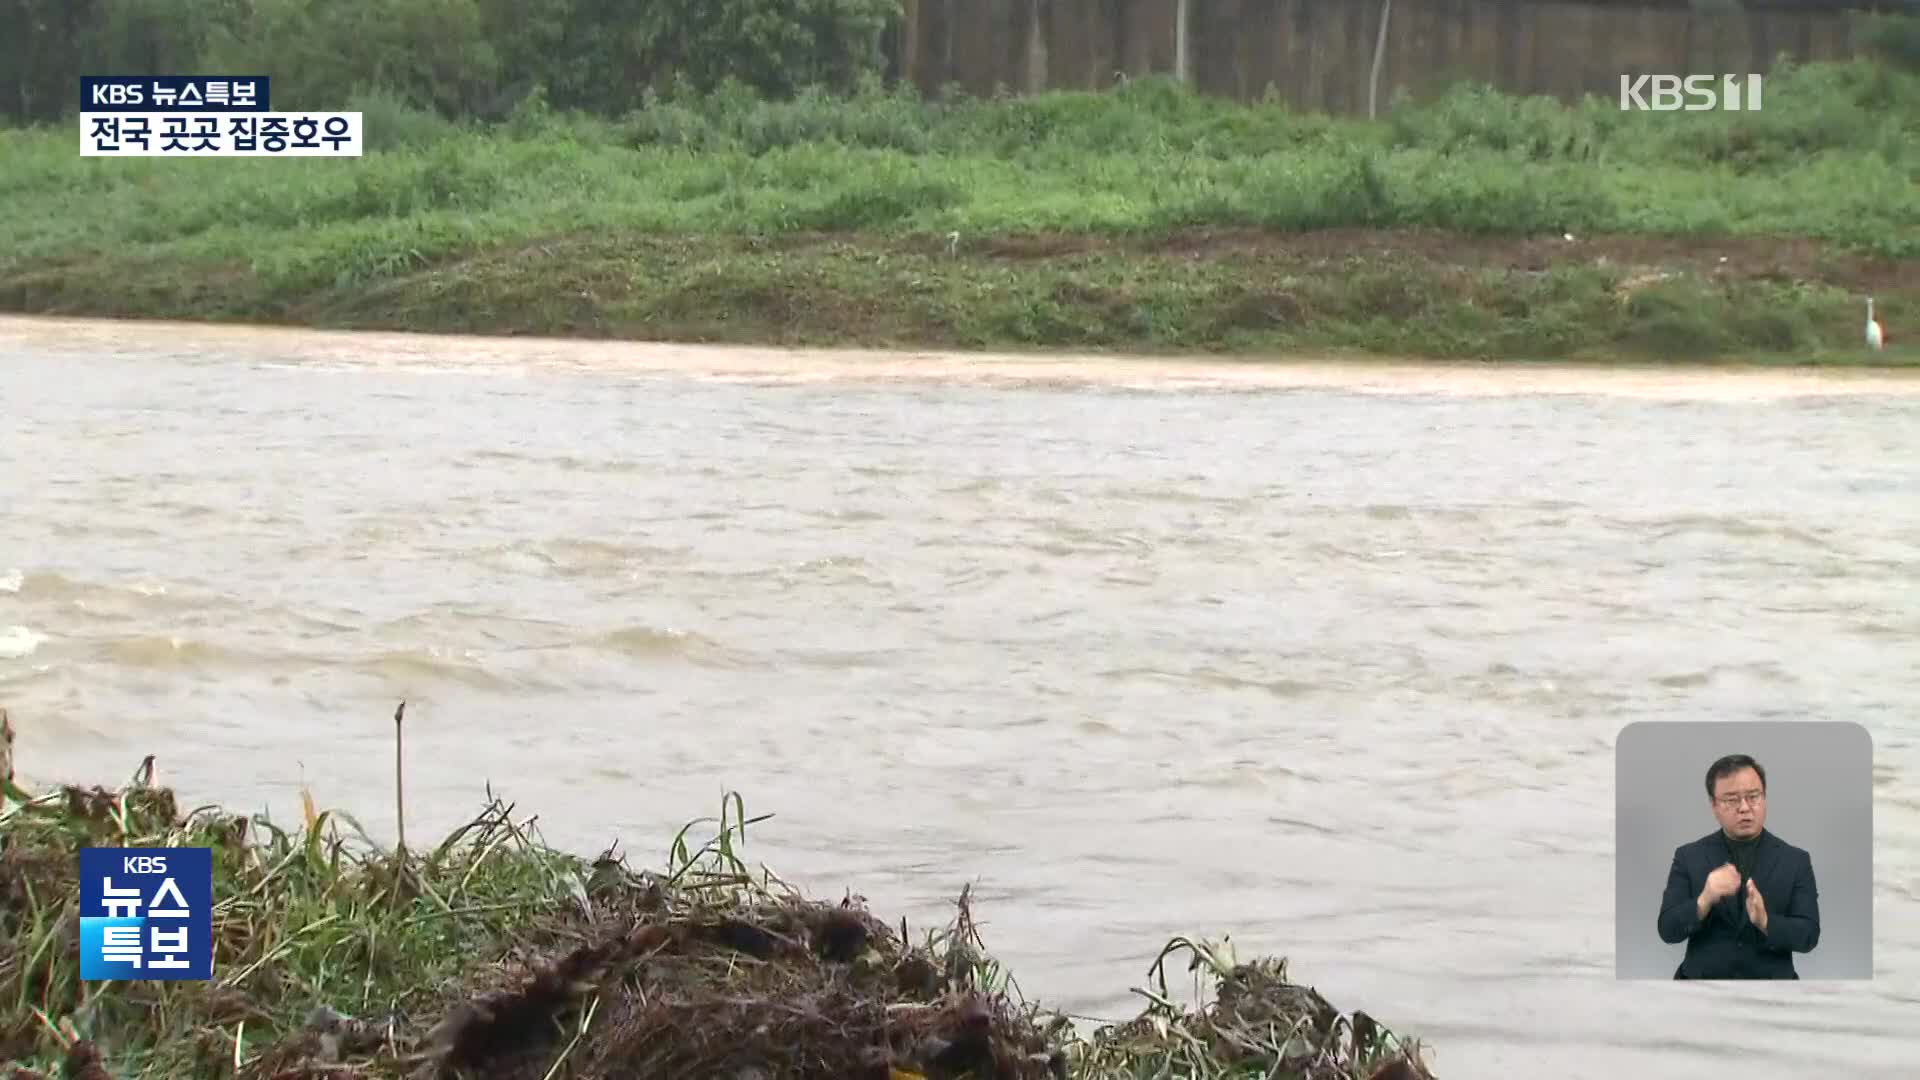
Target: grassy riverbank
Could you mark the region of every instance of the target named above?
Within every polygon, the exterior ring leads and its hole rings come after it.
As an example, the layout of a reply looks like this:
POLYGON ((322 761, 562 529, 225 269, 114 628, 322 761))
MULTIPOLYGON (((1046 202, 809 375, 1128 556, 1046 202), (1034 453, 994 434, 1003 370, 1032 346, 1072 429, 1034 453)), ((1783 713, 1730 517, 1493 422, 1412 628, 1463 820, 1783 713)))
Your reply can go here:
POLYGON ((318 326, 774 343, 1261 352, 1315 349, 1452 357, 1920 362, 1909 341, 1920 314, 1920 77, 1862 63, 1792 69, 1770 79, 1764 113, 1621 113, 1611 101, 1574 108, 1465 89, 1370 125, 1206 99, 1148 79, 1105 93, 930 104, 884 94, 775 103, 729 94, 665 101, 616 122, 525 110, 487 131, 462 128, 386 99, 360 100, 376 150, 362 160, 81 160, 73 127, 0 134, 0 190, 11 206, 0 251, 0 309, 23 312, 279 322, 318 326), (1874 295, 1894 348, 1875 357, 1860 346, 1865 295, 1874 295))
POLYGON ((1238 963, 1227 949, 1177 940, 1159 954, 1139 1018, 1088 1034, 1022 997, 976 934, 964 890, 951 926, 915 935, 868 912, 859 902, 811 902, 741 857, 749 819, 737 795, 675 837, 661 871, 633 871, 620 856, 583 859, 545 847, 527 814, 496 800, 469 824, 425 848, 380 849, 345 816, 308 807, 298 828, 205 808, 183 816, 171 791, 136 779, 118 790, 69 786, 34 795, 12 779, 3 711, 0 718, 0 1069, 13 1078, 399 1078, 437 1064, 444 1074, 546 1080, 577 1075, 827 1077, 926 1080, 972 1075, 984 1078, 1285 1076, 1308 1080, 1423 1080, 1420 1052, 1359 1013, 1344 1016, 1270 958, 1238 963), (86 846, 206 846, 214 852, 214 981, 79 983, 77 850, 86 846), (1211 986, 1213 1001, 1198 1013, 1171 1002, 1164 965, 1190 958, 1211 986), (704 845, 688 837, 708 823, 715 829, 704 845))

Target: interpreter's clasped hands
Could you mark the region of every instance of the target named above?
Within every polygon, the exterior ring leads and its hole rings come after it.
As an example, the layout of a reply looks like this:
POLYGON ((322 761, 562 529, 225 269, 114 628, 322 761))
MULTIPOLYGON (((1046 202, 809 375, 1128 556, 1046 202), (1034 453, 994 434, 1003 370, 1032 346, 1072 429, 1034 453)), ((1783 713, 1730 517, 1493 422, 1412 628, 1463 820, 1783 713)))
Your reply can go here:
POLYGON ((1764 934, 1767 930, 1768 916, 1764 899, 1753 880, 1748 880, 1746 888, 1746 910, 1749 921, 1764 934))

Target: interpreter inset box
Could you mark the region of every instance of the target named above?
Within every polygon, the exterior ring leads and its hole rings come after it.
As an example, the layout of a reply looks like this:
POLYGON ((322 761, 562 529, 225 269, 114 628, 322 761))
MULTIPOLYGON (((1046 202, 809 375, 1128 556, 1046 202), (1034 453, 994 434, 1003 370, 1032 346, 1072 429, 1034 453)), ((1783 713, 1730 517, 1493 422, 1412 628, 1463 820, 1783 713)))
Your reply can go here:
POLYGON ((1624 979, 1868 979, 1872 977, 1872 738, 1860 724, 1834 721, 1704 721, 1700 722, 1637 722, 1622 728, 1616 744, 1616 977, 1624 979))

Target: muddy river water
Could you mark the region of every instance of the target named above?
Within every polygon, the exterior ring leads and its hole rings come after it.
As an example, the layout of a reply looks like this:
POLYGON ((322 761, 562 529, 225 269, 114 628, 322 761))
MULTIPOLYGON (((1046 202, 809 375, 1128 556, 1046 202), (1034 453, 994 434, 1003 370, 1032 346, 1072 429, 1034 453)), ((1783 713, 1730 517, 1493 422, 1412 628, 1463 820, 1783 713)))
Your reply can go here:
POLYGON ((1091 1017, 1132 1015, 1147 966, 1168 936, 1230 934, 1241 954, 1279 953, 1332 1000, 1424 1037, 1442 1077, 1913 1077, 1920 1061, 1920 378, 1873 375, 871 355, 4 319, 0 337, 0 702, 14 713, 27 779, 120 783, 147 752, 186 799, 297 820, 299 784, 391 835, 391 711, 408 700, 408 835, 440 834, 480 808, 487 784, 535 813, 547 840, 590 854, 617 840, 636 862, 657 866, 675 829, 741 790, 749 813, 774 812, 745 850, 813 893, 862 893, 883 916, 935 923, 970 880, 986 937, 1031 995, 1091 1017), (1614 981, 1614 736, 1633 720, 1852 719, 1875 736, 1874 980, 1708 988, 1614 981))

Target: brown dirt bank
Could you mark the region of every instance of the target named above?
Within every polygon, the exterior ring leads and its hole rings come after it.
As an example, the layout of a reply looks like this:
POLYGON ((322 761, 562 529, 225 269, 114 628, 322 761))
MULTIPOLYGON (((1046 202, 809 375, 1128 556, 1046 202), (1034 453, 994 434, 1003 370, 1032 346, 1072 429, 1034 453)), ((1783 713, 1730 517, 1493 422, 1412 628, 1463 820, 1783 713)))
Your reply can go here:
POLYGON ((1156 354, 1205 352, 1250 356, 1305 352, 1447 359, 1752 361, 1898 365, 1920 362, 1908 328, 1920 324, 1920 261, 1876 258, 1800 237, 1480 236, 1425 230, 1344 229, 1291 233, 1226 228, 1132 237, 1041 233, 959 236, 794 233, 765 236, 574 234, 473 251, 369 278, 271 279, 240 263, 157 264, 133 254, 74 260, 0 275, 0 308, 22 313, 228 320, 333 328, 829 347, 1081 349, 1156 354), (1875 355, 1860 344, 1865 298, 1873 295, 1892 347, 1875 355))
MULTIPOLYGON (((1903 286, 1913 289, 1920 262, 1852 253, 1820 240, 1796 237, 1605 235, 1566 238, 1566 234, 1522 236, 1464 234, 1433 229, 1347 228, 1285 233, 1251 228, 1191 228, 1144 236, 1108 236, 1060 233, 1010 233, 964 241, 966 253, 1001 260, 1043 259, 1106 253, 1128 253, 1325 266, 1351 260, 1413 260, 1439 267, 1541 271, 1563 267, 1613 264, 1639 273, 1650 269, 1689 270, 1739 281, 1817 281, 1861 291, 1890 292, 1903 286)), ((779 238, 780 247, 803 249, 844 242, 844 237, 819 233, 792 233, 779 238)), ((937 255, 947 252, 943 237, 895 241, 891 250, 937 255)))

